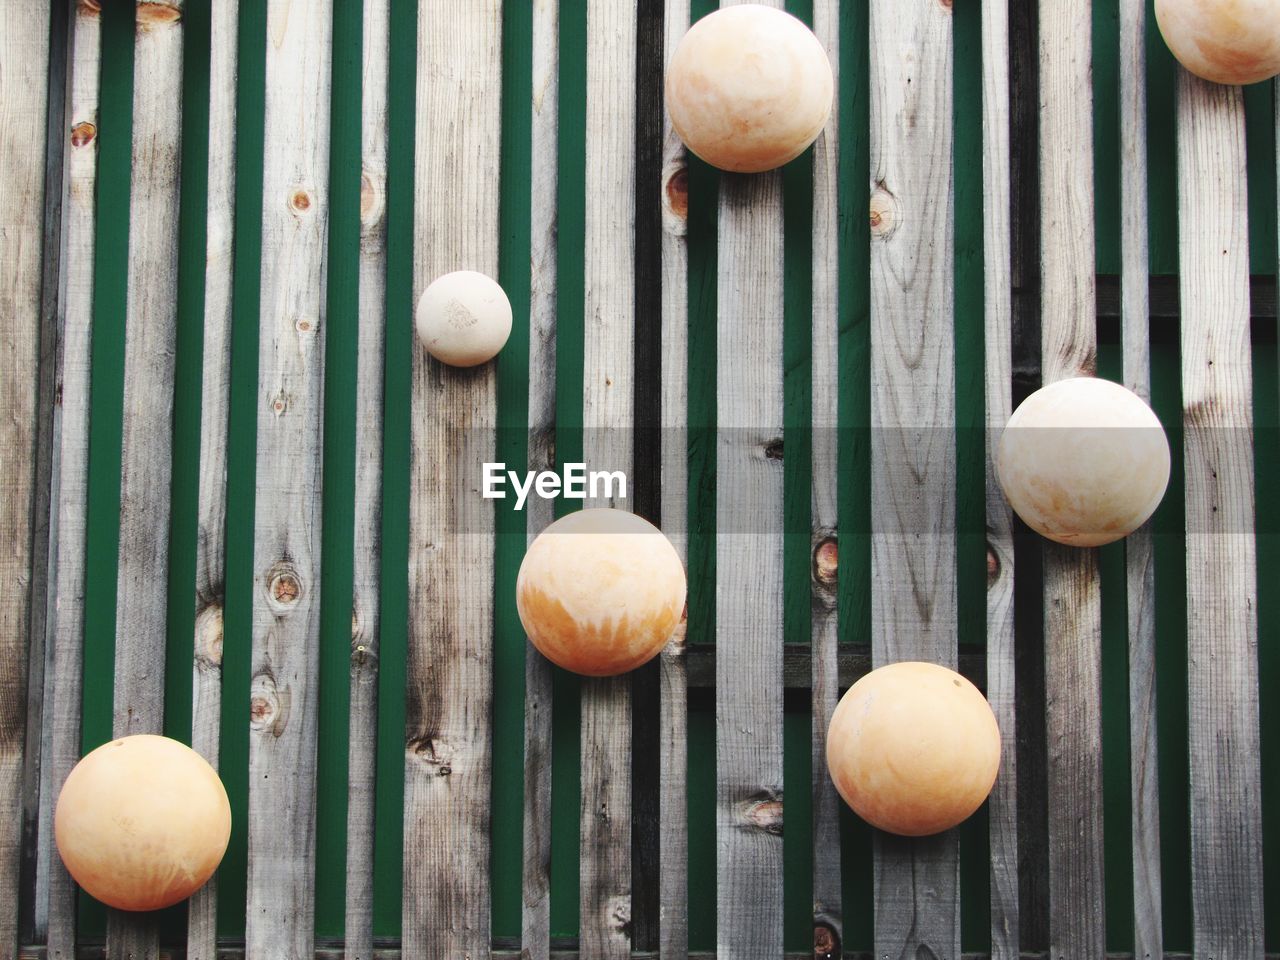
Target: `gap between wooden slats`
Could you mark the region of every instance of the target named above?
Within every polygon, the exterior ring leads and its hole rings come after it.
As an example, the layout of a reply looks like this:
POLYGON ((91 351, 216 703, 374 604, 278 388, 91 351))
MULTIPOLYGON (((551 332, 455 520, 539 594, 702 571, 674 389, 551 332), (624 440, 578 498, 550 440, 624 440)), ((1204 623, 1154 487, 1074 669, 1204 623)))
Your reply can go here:
MULTIPOLYGON (((410 470, 409 598, 404 819, 403 939, 405 952, 413 956, 488 959, 490 951, 490 817, 494 611, 494 509, 476 493, 484 461, 493 459, 497 380, 493 362, 469 369, 447 367, 432 359, 415 339, 405 347, 413 352, 410 470)), ((418 7, 415 156, 414 299, 439 275, 459 269, 476 270, 496 279, 498 272, 502 0, 475 0, 462 5, 426 0, 418 7)))
POLYGON ((1257 597, 1252 436, 1252 373, 1249 339, 1249 263, 1244 100, 1241 89, 1208 83, 1178 68, 1177 97, 1179 237, 1182 315, 1181 346, 1186 515, 1188 702, 1191 816, 1191 856, 1194 951, 1197 956, 1255 960, 1263 955, 1264 935, 1257 640, 1257 597))
MULTIPOLYGON (((928 660, 954 667, 957 661, 957 607, 955 512, 954 275, 952 134, 952 22, 950 6, 930 0, 876 0, 871 5, 871 204, 872 648, 874 666, 902 660, 928 660)), ((912 840, 877 833, 875 843, 875 939, 877 954, 956 956, 960 948, 958 837, 950 831, 935 837, 912 840)))
MULTIPOLYGON (((203 347, 193 669, 192 748, 217 769, 219 764, 225 571, 226 467, 231 374, 230 368, 235 180, 235 94, 238 71, 238 0, 218 0, 212 5, 210 28, 210 95, 203 347)), ((189 960, 214 960, 216 952, 217 875, 190 898, 187 946, 189 960)))
MULTIPOLYGON (((531 252, 529 350, 528 468, 535 470, 555 469, 554 434, 555 429, 557 269, 559 4, 558 0, 536 0, 533 10, 531 164, 531 252)), ((524 791, 522 891, 522 955, 529 960, 548 960, 550 953, 550 906, 552 714, 553 666, 530 643, 526 644, 525 668, 524 791)), ((526 529, 529 543, 554 519, 554 501, 532 496, 526 503, 526 529)))
POLYGON ((251 954, 285 958, 305 957, 312 952, 314 935, 315 814, 321 519, 321 468, 324 352, 322 296, 327 254, 329 103, 332 8, 330 0, 300 5, 274 0, 268 5, 260 320, 251 702, 250 709, 247 913, 246 940, 251 954))
MULTIPOLYGON (((1101 713, 1101 603, 1096 551, 1044 542, 1044 638, 1048 761, 1049 933, 1051 954, 1066 957, 1101 956, 1105 950, 1103 891, 1101 713)), ((1041 336, 1043 383, 1094 373, 1096 354, 1091 61, 1091 2, 1067 5, 1041 0, 1039 7, 1040 100, 1041 336)))

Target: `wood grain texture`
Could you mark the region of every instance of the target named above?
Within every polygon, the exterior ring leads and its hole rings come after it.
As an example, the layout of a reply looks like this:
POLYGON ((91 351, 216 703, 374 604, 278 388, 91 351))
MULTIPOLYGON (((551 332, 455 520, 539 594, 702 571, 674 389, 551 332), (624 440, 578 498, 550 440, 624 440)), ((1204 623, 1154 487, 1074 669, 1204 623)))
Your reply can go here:
MULTIPOLYGON (((686 151, 665 110, 663 114, 663 151, 660 196, 656 199, 662 210, 661 261, 662 266, 661 317, 661 420, 662 428, 661 525, 687 569, 688 487, 688 261, 687 238, 688 176, 686 151)), ((687 806, 688 718, 686 615, 660 656, 659 953, 661 960, 685 960, 688 950, 688 810, 687 806)), ((664 11, 663 64, 669 63, 690 22, 690 0, 666 0, 664 11)))
POLYGON ((753 175, 721 174, 719 198, 717 364, 716 721, 717 946, 723 960, 775 960, 783 954, 782 870, 783 866, 782 646, 783 636, 783 373, 782 364, 784 297, 782 180, 779 171, 753 175))
MULTIPOLYGON (((957 614, 954 488, 956 482, 953 318, 954 314, 951 6, 931 0, 875 0, 871 5, 871 259, 872 653, 875 666, 902 660, 930 660, 954 667, 957 661, 957 614)), ((875 939, 878 956, 955 958, 960 948, 958 839, 950 833, 914 841, 878 834, 875 845, 875 939)))
POLYGON ((257 480, 249 763, 247 949, 251 954, 295 960, 311 956, 314 938, 315 770, 317 744, 324 340, 322 335, 327 247, 331 1, 302 4, 271 0, 267 13, 266 84, 257 438, 257 480))
POLYGON ((39 407, 42 332, 42 254, 45 248, 46 98, 38 94, 47 87, 49 67, 50 11, 47 7, 30 10, 9 5, 0 11, 0 172, 5 186, 0 196, 0 336, 0 461, 5 465, 0 480, 0 628, 0 954, 16 953, 27 736, 28 648, 34 600, 38 433, 43 414, 39 407))
POLYGON ((364 0, 362 80, 362 175, 360 199, 359 314, 357 355, 355 469, 348 765, 345 942, 346 960, 369 960, 373 955, 374 824, 376 789, 378 682, 380 663, 380 564, 382 501, 383 387, 386 310, 386 184, 390 25, 389 0, 364 0))
POLYGON ((1017 752, 1014 599, 1015 566, 1012 512, 1001 490, 995 471, 996 446, 1012 411, 1012 308, 1010 66, 1008 3, 985 0, 982 7, 984 243, 984 309, 986 444, 985 491, 988 570, 986 616, 987 644, 987 695, 1001 732, 1001 765, 988 804, 990 859, 991 960, 1016 960, 1020 951, 1017 807, 1017 752))
MULTIPOLYGON (((583 451, 588 470, 619 470, 632 477, 634 430, 636 93, 637 12, 633 5, 590 0, 587 7, 584 280, 584 316, 583 451)), ((605 960, 623 960, 631 955, 631 677, 582 679, 581 722, 580 933, 583 953, 605 960)), ((630 489, 627 496, 587 500, 586 507, 633 508, 630 489)))
MULTIPOLYGON (((837 610, 838 544, 837 536, 839 273, 839 107, 838 100, 813 148, 811 372, 812 415, 811 566, 812 728, 811 738, 814 955, 820 958, 841 956, 843 948, 843 920, 840 851, 840 801, 827 769, 826 748, 828 726, 839 698, 837 610)), ((813 6, 813 30, 826 51, 839 90, 840 0, 819 0, 813 6)))
POLYGON ((1177 104, 1180 275, 1182 303, 1181 346, 1187 552, 1188 705, 1191 815, 1191 856, 1194 951, 1197 956, 1255 960, 1263 956, 1263 926, 1257 596, 1252 435, 1252 374, 1249 339, 1247 188, 1244 103, 1241 89, 1211 84, 1178 69, 1177 104))
MULTIPOLYGON (((403 947, 411 956, 489 958, 490 950, 489 853, 493 612, 494 511, 478 492, 483 462, 493 457, 497 381, 493 362, 473 369, 450 369, 433 360, 415 340, 413 358, 409 566, 409 652, 407 669, 403 921, 403 947)), ((429 0, 419 5, 415 177, 415 297, 438 275, 463 268, 498 276, 502 0, 481 0, 461 5, 429 0)))
MULTIPOLYGON (((535 470, 555 469, 555 446, 557 275, 559 0, 535 0, 533 11, 531 162, 531 258, 529 326, 528 467, 535 470)), ((531 643, 526 644, 525 664, 524 789, 522 883, 522 957, 532 960, 548 960, 550 953, 552 753, 552 701, 553 667, 531 643)), ((526 527, 530 543, 554 518, 554 501, 532 496, 526 503, 526 527)))
MULTIPOLYGON (((210 98, 206 212, 206 246, 196 567, 191 747, 217 769, 219 764, 222 694, 223 613, 225 604, 225 537, 228 424, 231 379, 230 352, 231 343, 235 183, 235 95, 238 72, 238 40, 239 0, 217 0, 210 9, 210 98)), ((216 875, 189 900, 187 950, 189 960, 216 960, 217 882, 216 875)))
MULTIPOLYGON (((93 312, 93 266, 95 241, 99 81, 101 27, 99 12, 87 5, 69 0, 72 12, 69 61, 70 87, 67 123, 63 129, 66 148, 58 346, 56 357, 58 405, 54 409, 53 481, 56 492, 51 528, 52 603, 48 626, 51 639, 53 669, 46 683, 52 694, 48 794, 56 797, 80 755, 82 646, 84 626, 85 550, 89 421, 89 381, 93 312)), ((76 887, 56 854, 47 855, 48 955, 55 960, 74 960, 76 942, 76 887)), ((42 830, 46 848, 51 848, 51 829, 42 830)))
MULTIPOLYGON (((1044 543, 1044 620, 1048 794, 1049 937, 1052 956, 1100 956, 1104 951, 1101 714, 1101 603, 1096 551, 1044 543)), ((1096 351, 1092 140, 1091 3, 1064 5, 1044 0, 1039 4, 1041 265, 1041 349, 1043 382, 1094 373, 1096 351)))
MULTIPOLYGON (((1155 591, 1152 525, 1147 524, 1130 534, 1125 542, 1128 633, 1128 664, 1134 925, 1134 947, 1136 956, 1160 958, 1163 954, 1156 682, 1155 591)), ((1150 321, 1147 163, 1146 32, 1146 4, 1141 0, 1125 0, 1120 5, 1121 284, 1123 383, 1150 404, 1150 321)))

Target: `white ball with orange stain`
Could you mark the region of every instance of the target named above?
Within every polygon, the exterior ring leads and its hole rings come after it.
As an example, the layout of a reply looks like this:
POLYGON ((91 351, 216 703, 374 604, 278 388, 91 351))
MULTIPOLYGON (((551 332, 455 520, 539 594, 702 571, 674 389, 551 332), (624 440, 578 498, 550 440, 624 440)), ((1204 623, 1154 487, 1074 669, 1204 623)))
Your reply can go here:
POLYGON ((547 658, 563 668, 586 676, 612 676, 637 668, 662 651, 682 618, 686 594, 686 577, 681 561, 670 541, 651 523, 625 510, 588 509, 566 515, 550 525, 530 544, 517 578, 517 609, 530 642, 547 658))
POLYGON ((1167 488, 1170 472, 1170 453, 1167 438, 1156 415, 1144 401, 1127 388, 1105 379, 1086 377, 1057 381, 1033 393, 1015 410, 999 440, 996 457, 999 482, 1011 506, 1032 529, 1055 542, 1084 547, 1097 546, 1123 538, 1143 524, 1157 508, 1167 488))
POLYGON ((980 691, 961 675, 936 663, 899 662, 869 672, 846 692, 833 714, 828 730, 827 763, 832 780, 841 796, 860 817, 881 830, 905 836, 930 836, 955 826, 971 816, 986 799, 997 777, 1001 751, 1000 733, 993 712, 980 691))
POLYGON ((73 768, 59 795, 54 818, 55 843, 68 872, 87 893, 109 906, 131 911, 150 911, 181 902, 205 884, 217 868, 229 843, 231 815, 227 794, 216 772, 200 755, 182 743, 162 736, 136 735, 113 740, 89 753, 73 768))
POLYGON ((502 287, 487 275, 474 271, 462 270, 440 276, 429 285, 418 300, 415 321, 418 338, 430 354, 443 363, 458 367, 473 367, 487 362, 497 355, 509 338, 513 320, 512 307, 502 287))
POLYGON ((1155 12, 1161 33, 1174 56, 1191 72, 1207 80, 1224 84, 1253 84, 1280 74, 1280 4, 1273 0, 1156 0, 1155 12))
POLYGON ((665 90, 667 108, 676 131, 691 152, 716 167, 733 172, 751 173, 774 169, 797 157, 815 140, 827 122, 833 103, 834 83, 830 63, 820 42, 803 22, 779 9, 756 4, 741 4, 720 9, 697 21, 680 41, 667 72, 665 90))

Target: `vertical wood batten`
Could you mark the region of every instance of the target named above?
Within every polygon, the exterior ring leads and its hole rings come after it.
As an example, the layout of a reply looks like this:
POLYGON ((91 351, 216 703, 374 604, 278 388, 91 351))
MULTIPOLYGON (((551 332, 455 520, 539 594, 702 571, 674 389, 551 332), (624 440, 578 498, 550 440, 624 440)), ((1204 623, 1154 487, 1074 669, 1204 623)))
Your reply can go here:
MULTIPOLYGON (((66 197, 62 225, 60 298, 56 360, 56 395, 61 401, 54 406, 53 484, 56 494, 51 522, 50 579, 54 586, 48 628, 53 648, 50 690, 52 694, 48 794, 56 797, 80 754, 81 709, 89 420, 89 389, 93 307, 93 271, 95 236, 101 22, 99 9, 75 0, 68 0, 72 18, 68 59, 70 95, 67 122, 61 133, 66 138, 65 183, 66 197)), ((76 887, 55 852, 47 855, 48 923, 48 954, 51 960, 74 960, 76 935, 76 887)), ((46 849, 52 847, 51 829, 40 832, 46 849)))
POLYGON ((1203 81, 1178 68, 1177 106, 1181 340, 1187 554, 1188 674, 1193 932, 1195 955, 1255 960, 1263 955, 1262 865, 1256 562, 1252 440, 1252 392, 1245 116, 1242 90, 1203 81))
MULTIPOLYGON (((533 11, 532 60, 531 187, 531 251, 529 345, 528 468, 535 470, 555 469, 554 443, 556 391, 558 142, 559 0, 535 0, 533 11)), ((553 675, 551 663, 530 643, 526 644, 525 666, 524 789, 522 881, 522 955, 530 960, 550 960, 550 887, 552 776, 552 709, 553 675)), ((554 501, 534 496, 526 502, 527 535, 530 542, 554 520, 554 501)))
POLYGON ((317 729, 324 344, 320 334, 327 249, 331 0, 300 5, 271 0, 267 12, 266 82, 257 441, 257 477, 249 766, 247 950, 252 954, 294 960, 311 957, 314 942, 315 780, 317 729))
POLYGON ((1008 4, 1002 0, 984 0, 982 8, 984 243, 984 320, 986 437, 985 492, 988 569, 986 615, 987 651, 987 695, 1001 732, 1001 766, 988 804, 990 857, 990 927, 992 960, 1016 960, 1020 956, 1016 736, 1013 516, 996 477, 996 446, 1012 411, 1012 307, 1010 65, 1008 4))
POLYGON ((386 315, 386 190, 390 32, 389 0, 364 0, 362 67, 362 173, 360 197, 359 302, 357 361, 354 508, 347 809, 346 893, 344 953, 347 960, 371 960, 373 953, 374 819, 376 788, 378 681, 380 666, 380 568, 382 501, 383 384, 386 315))
MULTIPOLYGON (((632 477, 634 429, 635 234, 636 74, 637 12, 633 5, 590 0, 587 11, 586 163, 585 167, 583 452, 588 470, 619 470, 632 477)), ((631 677, 623 677, 583 678, 581 709, 580 950, 601 960, 623 960, 631 955, 631 677)), ((625 497, 589 500, 587 507, 632 508, 634 491, 625 497)))
MULTIPOLYGON (((657 199, 662 211, 661 421, 662 425, 661 525, 687 569, 688 553, 688 254, 687 245, 688 177, 686 150, 664 109, 661 193, 657 199)), ((688 709, 686 650, 687 612, 662 653, 660 662, 659 951, 660 960, 684 960, 688 952, 688 805, 687 801, 688 709)), ((669 64, 690 22, 690 0, 665 0, 663 65, 669 64)))
MULTIPOLYGON (((839 826, 840 802, 826 765, 826 734, 839 697, 837 607, 838 553, 837 526, 837 425, 839 309, 839 105, 837 101, 813 149, 811 373, 812 412, 811 563, 812 726, 811 782, 813 827, 813 944, 815 957, 842 956, 843 924, 839 826)), ((813 28, 831 63, 835 90, 840 90, 840 0, 817 0, 813 10, 813 28)))
MULTIPOLYGON (((1128 665, 1134 926, 1134 952, 1136 957, 1159 957, 1163 955, 1156 685, 1155 590, 1152 524, 1146 523, 1125 540, 1128 635, 1128 665)), ((1120 23, 1121 279, 1123 384, 1150 403, 1148 191, 1147 187, 1146 0, 1124 0, 1120 5, 1120 23)))
MULTIPOLYGON (((954 668, 957 658, 955 391, 953 319, 954 303, 952 6, 933 0, 872 0, 870 23, 871 77, 871 300, 872 654, 875 667, 902 660, 931 660, 954 668)), ((935 837, 912 840, 877 833, 875 848, 875 938, 877 955, 958 955, 960 947, 958 835, 951 831, 935 837)))
MULTIPOLYGON (((496 420, 496 376, 493 362, 473 369, 449 368, 432 359, 415 339, 409 347, 413 352, 409 559, 409 646, 407 672, 404 837, 403 949, 414 956, 487 958, 490 954, 490 807, 494 549, 494 510, 478 491, 483 461, 492 458, 496 420)), ((460 6, 437 0, 423 0, 418 10, 415 158, 414 297, 442 273, 464 268, 498 276, 502 0, 478 0, 460 6)))
MULTIPOLYGON (((16 952, 18 941, 19 888, 27 734, 28 651, 38 649, 28 642, 35 610, 36 547, 38 460, 38 431, 45 414, 39 405, 42 339, 42 254, 45 248, 46 98, 38 95, 49 81, 50 10, 47 5, 30 10, 10 4, 0 10, 0 166, 5 186, 0 201, 0 373, 0 519, 0 697, 0 954, 16 952)), ((52 182, 48 188, 58 192, 60 185, 52 182)))
MULTIPOLYGON (((1054 957, 1102 956, 1105 944, 1103 889, 1101 713, 1101 606, 1097 551, 1045 542, 1043 583, 1048 771, 1049 919, 1050 952, 1054 957)), ((1091 2, 1065 5, 1043 0, 1039 3, 1041 263, 1041 347, 1043 380, 1046 384, 1069 377, 1093 375, 1096 353, 1091 45, 1091 2)))
MULTIPOLYGON (((210 25, 210 96, 202 378, 193 668, 192 748, 218 769, 222 699, 223 612, 225 601, 225 541, 227 452, 231 374, 230 365, 232 308, 235 183, 235 110, 239 0, 214 0, 210 25)), ((191 897, 188 918, 187 954, 190 960, 216 960, 217 876, 191 897)))
POLYGON ((782 687, 783 611, 783 368, 784 269, 782 176, 778 171, 749 175, 721 173, 718 207, 717 348, 716 539, 716 766, 717 954, 726 960, 777 960, 783 953, 783 710, 782 687))

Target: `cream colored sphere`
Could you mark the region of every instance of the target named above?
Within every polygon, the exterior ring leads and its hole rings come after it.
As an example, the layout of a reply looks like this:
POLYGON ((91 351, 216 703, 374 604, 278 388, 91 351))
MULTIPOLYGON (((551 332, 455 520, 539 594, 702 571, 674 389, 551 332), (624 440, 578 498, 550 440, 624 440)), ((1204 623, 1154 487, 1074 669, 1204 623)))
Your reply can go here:
POLYGON ((1000 438, 997 451, 998 480, 1010 504, 1027 525, 1049 539, 1080 547, 1098 546, 1121 539, 1143 524, 1157 508, 1167 488, 1170 472, 1170 453, 1167 439, 1158 418, 1142 399, 1121 385, 1099 378, 1074 378, 1055 382, 1031 394, 1014 412, 1000 438))
POLYGON ((938 664, 919 662, 898 662, 869 672, 845 693, 833 714, 828 730, 827 761, 831 778, 840 795, 859 816, 881 830, 905 836, 930 836, 957 825, 975 812, 987 798, 998 772, 1001 751, 1000 732, 993 712, 983 695, 963 676, 938 664))
POLYGON ((530 544, 517 578, 517 610, 530 641, 545 657, 563 668, 586 676, 612 676, 632 670, 661 652, 682 618, 686 594, 685 572, 673 545, 654 525, 630 512, 610 509, 588 509, 566 515, 550 525, 530 544))
POLYGON ((671 61, 666 78, 666 103, 673 125, 688 148, 701 159, 725 171, 750 173, 774 169, 797 157, 819 136, 832 109, 834 85, 830 63, 820 42, 802 21, 776 8, 752 3, 721 8, 696 22, 682 38, 671 61))
POLYGON ((1156 0, 1155 13, 1160 30, 1171 52, 1191 72, 1210 81, 1231 85, 1256 83, 1280 75, 1280 4, 1273 0, 1156 0))
POLYGON ((109 906, 132 911, 155 910, 177 903, 201 888, 217 868, 226 849, 231 829, 231 815, 227 794, 216 772, 200 755, 182 743, 161 736, 137 735, 114 740, 89 753, 73 768, 59 795, 54 818, 55 843, 70 874, 87 893, 109 906))
POLYGON ((503 348, 512 330, 512 307, 502 287, 490 277, 474 271, 463 270, 442 275, 430 284, 420 297, 416 312, 416 328, 419 339, 428 352, 443 363, 459 367, 472 367, 488 362, 503 348))

